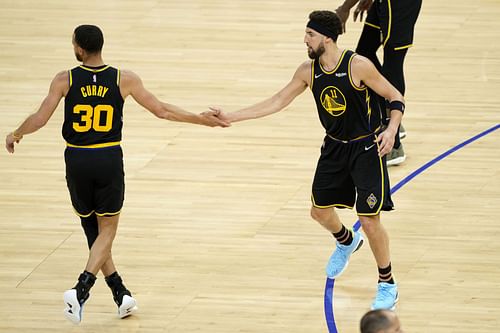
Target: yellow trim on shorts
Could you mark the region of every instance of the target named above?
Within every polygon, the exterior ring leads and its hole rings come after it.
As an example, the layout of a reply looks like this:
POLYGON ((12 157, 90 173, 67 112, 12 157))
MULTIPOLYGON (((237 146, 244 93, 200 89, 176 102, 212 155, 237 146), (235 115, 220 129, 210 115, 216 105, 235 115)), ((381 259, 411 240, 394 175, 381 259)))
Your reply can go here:
POLYGON ((86 148, 90 149, 95 148, 103 148, 107 147, 118 146, 120 145, 120 141, 115 141, 117 142, 112 142, 104 143, 89 145, 82 146, 70 144, 71 143, 66 143, 67 147, 78 148, 86 148))
POLYGON ((89 214, 84 215, 86 214, 81 214, 73 207, 74 212, 77 216, 85 218, 88 217, 94 213, 96 211, 92 210, 89 214))
POLYGON ((97 216, 104 217, 109 216, 113 216, 117 215, 121 213, 121 208, 119 211, 111 213, 98 213, 93 210, 88 214, 80 214, 73 206, 73 209, 76 215, 83 218, 86 218, 90 216, 95 213, 97 216))
POLYGON ((316 204, 314 198, 313 194, 311 194, 311 200, 315 208, 329 208, 336 207, 347 208, 352 209, 353 207, 354 206, 350 206, 341 204, 335 204, 324 206, 320 206, 316 204))
POLYGON ((405 49, 409 48, 413 46, 413 44, 408 44, 410 45, 407 45, 399 47, 395 47, 394 50, 396 51, 405 49))
POLYGON ((370 23, 365 21, 365 22, 364 24, 368 26, 372 27, 379 30, 381 29, 380 26, 374 25, 376 24, 372 24, 370 23))
POLYGON ((121 213, 121 208, 119 211, 111 213, 97 213, 96 211, 96 215, 102 217, 111 216, 113 216, 117 215, 121 213))
POLYGON ((388 16, 389 14, 388 21, 388 27, 387 36, 383 43, 384 48, 385 46, 388 41, 390 37, 392 25, 392 13, 391 4, 391 0, 387 0, 388 6, 388 16))

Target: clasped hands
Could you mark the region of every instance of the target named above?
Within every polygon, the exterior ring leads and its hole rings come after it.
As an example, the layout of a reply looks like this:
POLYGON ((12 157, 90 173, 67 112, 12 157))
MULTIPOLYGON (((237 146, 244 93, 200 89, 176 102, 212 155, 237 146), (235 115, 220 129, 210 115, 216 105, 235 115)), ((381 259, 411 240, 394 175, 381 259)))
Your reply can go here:
POLYGON ((230 119, 226 113, 224 113, 220 107, 209 107, 209 110, 201 113, 200 114, 204 120, 203 124, 212 127, 220 126, 221 127, 230 127, 231 125, 230 119))

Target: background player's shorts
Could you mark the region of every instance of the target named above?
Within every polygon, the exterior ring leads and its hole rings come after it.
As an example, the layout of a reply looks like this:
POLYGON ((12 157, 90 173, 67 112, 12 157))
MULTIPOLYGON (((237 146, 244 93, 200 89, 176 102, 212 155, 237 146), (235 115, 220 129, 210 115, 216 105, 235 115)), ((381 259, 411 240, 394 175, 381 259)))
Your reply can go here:
POLYGON ((125 186, 124 182, 123 159, 122 151, 120 145, 111 147, 94 149, 85 149, 68 147, 65 151, 66 173, 67 185, 70 193, 72 204, 77 215, 82 217, 86 217, 95 212, 98 216, 111 216, 120 213, 123 203, 125 186))
POLYGON ((389 47, 395 50, 408 48, 413 44, 414 29, 422 4, 422 0, 375 0, 368 12, 365 22, 366 25, 377 28, 382 32, 382 43, 385 48, 389 47))
POLYGON ((334 207, 345 208, 353 208, 356 202, 356 210, 358 215, 377 215, 382 210, 393 210, 393 205, 390 194, 390 188, 385 158, 379 158, 377 150, 377 145, 374 141, 374 135, 362 140, 349 143, 344 143, 336 141, 327 136, 321 149, 321 155, 318 162, 312 188, 312 202, 315 207, 322 208, 334 207))

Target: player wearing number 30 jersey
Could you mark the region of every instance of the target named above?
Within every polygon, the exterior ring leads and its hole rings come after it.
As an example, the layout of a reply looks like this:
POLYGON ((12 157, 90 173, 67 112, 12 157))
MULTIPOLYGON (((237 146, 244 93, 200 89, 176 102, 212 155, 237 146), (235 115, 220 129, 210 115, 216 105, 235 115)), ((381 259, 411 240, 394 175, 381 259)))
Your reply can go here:
POLYGON ((62 133, 69 147, 88 146, 95 146, 99 147, 116 145, 120 143, 123 117, 123 107, 124 101, 120 93, 120 70, 106 65, 95 67, 90 67, 81 65, 68 71, 70 87, 65 99, 65 115, 62 133))
POLYGON ((90 290, 95 282, 97 273, 101 270, 118 307, 118 317, 123 318, 134 313, 137 309, 136 302, 131 293, 125 286, 114 264, 111 251, 117 228, 124 197, 124 184, 123 157, 120 145, 122 125, 124 99, 130 95, 142 106, 159 118, 163 119, 210 126, 229 126, 228 122, 218 119, 218 112, 195 114, 184 110, 177 106, 159 101, 152 93, 145 89, 139 76, 130 71, 120 71, 104 64, 101 51, 104 41, 102 31, 95 25, 81 25, 76 28, 73 35, 73 46, 76 58, 83 64, 69 71, 61 71, 52 81, 47 95, 37 112, 31 115, 15 130, 6 136, 6 150, 14 154, 15 143, 19 143, 25 135, 35 132, 46 124, 56 109, 61 99, 65 96, 65 114, 62 132, 67 145, 65 155, 67 184, 75 212, 79 215, 90 251, 85 270, 81 273, 75 286, 64 293, 64 313, 67 319, 75 323, 81 322, 83 306, 90 296, 90 290))

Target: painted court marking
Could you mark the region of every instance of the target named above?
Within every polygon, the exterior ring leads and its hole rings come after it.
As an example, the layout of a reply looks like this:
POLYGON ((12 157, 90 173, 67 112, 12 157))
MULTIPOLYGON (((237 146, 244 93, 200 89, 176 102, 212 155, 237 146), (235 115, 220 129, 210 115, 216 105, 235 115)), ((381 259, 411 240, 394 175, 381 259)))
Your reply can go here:
MULTIPOLYGON (((391 189, 391 194, 395 193, 402 187, 418 175, 422 173, 433 165, 455 152, 473 142, 491 133, 500 128, 500 124, 496 124, 496 125, 459 144, 438 156, 411 173, 397 184, 391 189)), ((335 279, 328 279, 327 277, 326 282, 324 296, 324 309, 326 322, 330 333, 338 333, 335 321, 334 312, 334 289, 335 279)), ((361 226, 359 220, 353 225, 353 230, 357 231, 361 226)))

